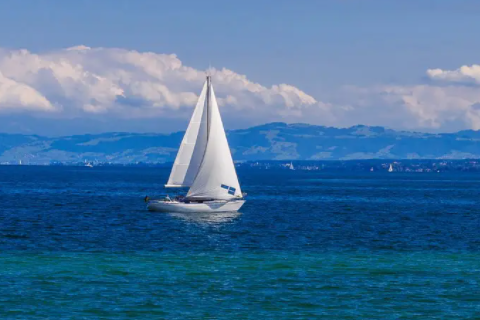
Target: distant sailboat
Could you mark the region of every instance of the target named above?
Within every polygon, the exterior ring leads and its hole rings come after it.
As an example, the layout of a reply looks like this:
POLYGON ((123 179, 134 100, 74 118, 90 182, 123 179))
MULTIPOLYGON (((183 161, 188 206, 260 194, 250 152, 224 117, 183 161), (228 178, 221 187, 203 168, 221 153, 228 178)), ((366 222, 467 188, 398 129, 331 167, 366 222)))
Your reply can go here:
POLYGON ((292 162, 291 162, 289 166, 290 170, 295 170, 295 169, 292 162))
POLYGON ((393 167, 391 163, 388 169, 388 172, 393 172, 393 167))
POLYGON ((150 200, 146 196, 147 208, 152 211, 173 212, 224 212, 237 211, 245 202, 239 183, 215 96, 210 76, 208 76, 181 144, 168 181, 165 187, 169 188, 190 187, 185 197, 177 197, 172 201, 168 196, 162 200, 150 200))
POLYGON ((90 162, 87 162, 86 158, 84 161, 84 166, 92 168, 93 166, 94 165, 90 162))

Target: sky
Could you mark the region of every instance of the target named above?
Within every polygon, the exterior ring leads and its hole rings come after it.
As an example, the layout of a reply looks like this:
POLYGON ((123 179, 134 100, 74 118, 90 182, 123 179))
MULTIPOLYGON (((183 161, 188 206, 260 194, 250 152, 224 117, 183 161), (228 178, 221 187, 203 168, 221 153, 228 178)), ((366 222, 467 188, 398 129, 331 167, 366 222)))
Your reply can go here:
POLYGON ((448 132, 466 129, 480 129, 480 43, 476 36, 480 30, 480 2, 465 0, 415 0, 387 1, 383 0, 253 1, 178 0, 174 1, 83 0, 73 1, 39 0, 2 0, 0 4, 0 132, 63 135, 111 131, 164 132, 184 130, 202 87, 206 69, 210 71, 226 129, 236 129, 276 121, 344 127, 360 124, 385 126, 393 129, 435 132, 448 132))

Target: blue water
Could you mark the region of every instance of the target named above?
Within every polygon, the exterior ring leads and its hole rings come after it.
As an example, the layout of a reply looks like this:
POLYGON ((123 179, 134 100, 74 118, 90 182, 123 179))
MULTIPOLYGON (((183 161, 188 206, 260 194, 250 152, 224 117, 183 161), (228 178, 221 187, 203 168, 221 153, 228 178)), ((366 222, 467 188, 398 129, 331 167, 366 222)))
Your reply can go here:
POLYGON ((158 168, 8 167, 0 167, 0 319, 398 319, 478 319, 480 315, 480 174, 362 173, 333 173, 243 170, 239 172, 243 189, 250 195, 240 214, 190 215, 152 213, 145 210, 144 195, 162 194, 169 171, 158 168))

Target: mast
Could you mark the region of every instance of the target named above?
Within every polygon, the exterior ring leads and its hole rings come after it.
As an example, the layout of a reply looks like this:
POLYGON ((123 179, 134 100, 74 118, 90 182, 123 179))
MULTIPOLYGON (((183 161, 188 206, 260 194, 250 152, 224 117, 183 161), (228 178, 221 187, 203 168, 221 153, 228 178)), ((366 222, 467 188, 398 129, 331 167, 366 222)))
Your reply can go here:
POLYGON ((207 84, 206 103, 206 107, 207 117, 206 122, 207 120, 207 144, 209 139, 210 133, 210 100, 211 82, 211 76, 209 75, 208 74, 206 78, 207 84))

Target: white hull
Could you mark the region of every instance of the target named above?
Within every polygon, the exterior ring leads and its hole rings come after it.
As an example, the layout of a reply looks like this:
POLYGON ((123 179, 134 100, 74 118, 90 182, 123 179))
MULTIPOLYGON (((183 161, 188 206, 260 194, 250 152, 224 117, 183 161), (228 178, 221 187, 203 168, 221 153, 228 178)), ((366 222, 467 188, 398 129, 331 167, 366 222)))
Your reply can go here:
POLYGON ((147 209, 151 211, 166 212, 194 213, 217 212, 236 212, 242 207, 246 200, 220 201, 208 201, 200 203, 188 203, 173 201, 152 200, 147 203, 147 209))

